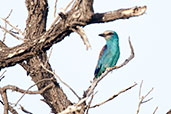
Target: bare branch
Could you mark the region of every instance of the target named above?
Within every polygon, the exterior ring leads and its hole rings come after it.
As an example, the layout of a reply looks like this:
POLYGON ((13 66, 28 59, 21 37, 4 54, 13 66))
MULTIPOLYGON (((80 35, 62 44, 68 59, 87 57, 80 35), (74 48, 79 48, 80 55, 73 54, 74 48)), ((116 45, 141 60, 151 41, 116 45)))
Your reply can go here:
POLYGON ((75 28, 70 29, 72 30, 80 35, 83 41, 86 46, 87 51, 90 47, 91 49, 91 46, 86 35, 84 30, 82 30, 84 29, 79 26, 75 26, 77 27, 75 28))
MULTIPOLYGON (((8 104, 9 111, 13 114, 18 114, 18 113, 12 106, 8 104)), ((5 104, 0 100, 0 102, 3 106, 5 104)))
POLYGON ((47 65, 52 53, 53 48, 53 46, 50 50, 49 54, 47 58, 47 62, 46 60, 45 65, 46 67, 47 65))
POLYGON ((28 90, 21 91, 19 91, 23 93, 23 94, 17 101, 15 104, 15 107, 19 102, 22 98, 23 98, 25 94, 41 94, 42 93, 49 88, 53 86, 51 85, 49 85, 44 88, 41 90, 33 92, 34 91, 29 91, 29 89, 30 89, 39 83, 43 82, 44 81, 50 81, 54 79, 53 77, 51 78, 45 78, 41 80, 38 81, 27 89, 28 90))
POLYGON ((4 114, 8 114, 9 106, 7 97, 6 92, 7 91, 2 88, 0 88, 0 93, 3 101, 4 107, 4 114))
POLYGON ((4 75, 6 71, 5 69, 2 74, 0 76, 0 82, 5 76, 4 75))
POLYGON ((26 113, 29 114, 34 114, 24 108, 21 104, 20 106, 21 110, 26 113))
MULTIPOLYGON (((52 28, 59 19, 59 17, 60 19, 59 14, 52 23, 48 30, 52 28)), ((71 0, 68 4, 64 9, 65 12, 73 2, 75 0, 71 0)))
POLYGON ((131 60, 133 59, 135 55, 133 47, 129 36, 128 42, 129 40, 129 45, 131 50, 131 54, 128 59, 127 59, 123 62, 124 63, 118 66, 115 66, 114 69, 117 69, 124 66, 125 65, 131 60))
POLYGON ((5 18, 1 18, 3 21, 9 25, 20 34, 24 36, 24 34, 21 30, 14 26, 5 18))
POLYGON ((140 84, 139 93, 139 100, 141 97, 141 93, 142 89, 143 79, 140 84))
POLYGON ((94 96, 97 92, 96 93, 92 95, 90 101, 89 101, 86 109, 86 111, 87 109, 86 114, 88 114, 88 112, 90 108, 90 106, 94 97, 94 96))
POLYGON ((146 95, 142 96, 141 97, 141 92, 140 92, 142 89, 143 80, 140 85, 139 94, 139 100, 138 107, 136 113, 137 114, 139 114, 141 104, 145 103, 153 99, 151 98, 147 100, 144 99, 153 91, 153 87, 149 92, 148 91, 146 95))
POLYGON ((49 88, 53 86, 51 85, 49 85, 42 89, 38 91, 34 91, 24 90, 12 85, 6 85, 8 86, 4 86, 3 89, 5 90, 9 89, 13 91, 14 91, 26 94, 41 94, 42 93, 49 88))
POLYGON ((127 18, 138 16, 144 14, 147 8, 146 6, 141 6, 143 7, 139 6, 141 7, 136 7, 125 9, 121 9, 117 10, 104 13, 98 13, 94 14, 91 21, 89 22, 92 23, 101 23, 113 21, 119 19, 129 19, 127 18))
POLYGON ((81 99, 73 89, 66 83, 55 73, 49 70, 41 63, 40 65, 47 71, 57 77, 60 82, 62 83, 72 91, 75 96, 79 99, 81 99))
POLYGON ((55 1, 54 5, 55 3, 54 8, 54 14, 53 12, 54 19, 56 16, 57 4, 58 0, 55 0, 55 1))
POLYGON ((125 92, 134 87, 138 84, 136 83, 135 83, 129 87, 124 89, 120 91, 119 92, 108 99, 102 102, 90 107, 90 108, 94 108, 98 106, 100 106, 113 99, 120 95, 120 94, 125 92))
POLYGON ((155 114, 158 109, 158 106, 157 106, 154 111, 153 114, 155 114))
POLYGON ((11 9, 9 13, 5 19, 7 19, 11 16, 13 9, 11 9))
POLYGON ((8 30, 4 27, 2 26, 0 26, 0 28, 4 30, 4 31, 8 33, 12 36, 19 40, 21 40, 25 41, 25 39, 19 37, 8 30))
MULTIPOLYGON (((4 31, 4 36, 3 34, 2 42, 4 42, 6 37, 6 33, 8 33, 4 31)), ((11 10, 7 17, 4 19, 8 19, 10 16, 13 10, 11 10)), ((7 28, 7 23, 5 21, 5 28, 7 28)))

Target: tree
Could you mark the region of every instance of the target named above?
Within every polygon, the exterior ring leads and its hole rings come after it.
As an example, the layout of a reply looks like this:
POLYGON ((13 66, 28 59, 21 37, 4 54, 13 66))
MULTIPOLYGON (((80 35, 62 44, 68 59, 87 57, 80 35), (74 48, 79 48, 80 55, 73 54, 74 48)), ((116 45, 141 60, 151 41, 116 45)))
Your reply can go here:
MULTIPOLYGON (((9 67, 14 66, 17 64, 21 65, 26 71, 29 76, 31 77, 38 89, 37 93, 32 91, 27 90, 23 90, 17 87, 13 86, 6 86, 0 89, 0 94, 1 92, 2 99, 1 103, 4 104, 4 114, 8 114, 8 109, 12 113, 16 114, 18 112, 12 108, 8 102, 6 90, 11 89, 22 93, 29 94, 40 94, 44 97, 44 102, 48 104, 51 109, 53 113, 57 113, 61 112, 65 113, 65 109, 72 110, 75 112, 82 114, 86 111, 89 104, 85 102, 88 97, 92 96, 92 92, 93 90, 101 79, 95 81, 95 85, 93 89, 88 89, 82 97, 77 96, 80 100, 76 105, 72 105, 73 103, 67 97, 61 88, 55 77, 55 74, 52 69, 48 60, 47 52, 54 44, 58 43, 73 32, 75 32, 79 34, 83 40, 84 44, 86 45, 87 49, 90 48, 90 45, 87 38, 85 33, 82 27, 92 24, 98 23, 102 23, 114 21, 120 19, 126 19, 144 14, 146 10, 146 6, 115 10, 110 12, 100 13, 95 13, 93 9, 93 0, 77 0, 73 1, 73 0, 69 3, 67 7, 62 10, 51 25, 49 29, 46 28, 47 19, 48 11, 48 0, 27 0, 25 1, 28 12, 28 15, 26 23, 25 33, 21 32, 18 28, 15 27, 10 24, 7 19, 3 19, 6 23, 12 26, 14 30, 23 35, 23 43, 19 45, 9 48, 0 40, 0 69, 9 67), (66 12, 66 9, 71 5, 72 5, 71 9, 66 12)), ((0 26, 1 29, 7 33, 11 34, 14 38, 21 39, 15 33, 8 30, 4 27, 0 26)), ((104 76, 110 71, 114 69, 110 69, 104 73, 104 76)))

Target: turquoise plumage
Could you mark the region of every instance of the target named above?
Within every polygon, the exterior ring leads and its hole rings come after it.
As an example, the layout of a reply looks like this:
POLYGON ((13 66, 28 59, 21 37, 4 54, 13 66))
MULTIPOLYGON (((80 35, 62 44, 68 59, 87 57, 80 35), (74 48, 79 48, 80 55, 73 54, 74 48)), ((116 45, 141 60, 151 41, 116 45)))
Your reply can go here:
POLYGON ((103 47, 100 53, 99 58, 94 74, 97 79, 104 71, 105 71, 107 67, 114 67, 116 64, 119 58, 120 54, 119 43, 119 39, 117 33, 114 31, 108 30, 103 33, 98 35, 104 37, 106 41, 106 45, 103 47))

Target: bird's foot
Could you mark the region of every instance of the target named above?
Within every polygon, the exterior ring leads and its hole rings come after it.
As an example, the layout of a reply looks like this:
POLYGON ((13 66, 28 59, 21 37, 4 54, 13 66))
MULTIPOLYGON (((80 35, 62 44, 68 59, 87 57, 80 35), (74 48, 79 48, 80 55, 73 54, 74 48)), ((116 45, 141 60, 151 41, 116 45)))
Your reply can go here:
POLYGON ((107 67, 106 69, 109 71, 120 68, 118 66, 114 66, 112 67, 107 67))
POLYGON ((116 66, 111 67, 114 69, 118 69, 119 67, 115 65, 116 66))

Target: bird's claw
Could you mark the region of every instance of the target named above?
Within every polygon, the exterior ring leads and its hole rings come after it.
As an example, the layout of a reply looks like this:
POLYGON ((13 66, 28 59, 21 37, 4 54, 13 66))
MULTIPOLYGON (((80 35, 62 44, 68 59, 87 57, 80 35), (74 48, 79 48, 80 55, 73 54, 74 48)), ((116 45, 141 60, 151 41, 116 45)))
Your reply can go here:
POLYGON ((114 67, 108 67, 106 68, 109 72, 110 71, 114 69, 118 69, 120 67, 116 66, 112 66, 114 67))

